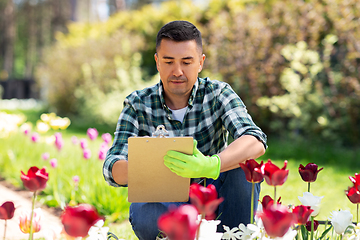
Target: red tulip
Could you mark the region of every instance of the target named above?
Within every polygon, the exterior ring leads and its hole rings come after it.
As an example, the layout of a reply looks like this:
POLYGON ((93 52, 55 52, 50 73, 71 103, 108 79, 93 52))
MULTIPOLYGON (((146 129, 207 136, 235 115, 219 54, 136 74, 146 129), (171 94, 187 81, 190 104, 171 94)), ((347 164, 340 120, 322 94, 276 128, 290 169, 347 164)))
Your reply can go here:
MULTIPOLYGON (((306 224, 306 228, 310 233, 311 229, 311 221, 308 221, 306 224)), ((319 225, 319 222, 316 220, 314 220, 314 231, 316 231, 319 225)))
POLYGON ((312 182, 316 181, 317 176, 318 172, 322 170, 323 168, 320 169, 319 170, 317 165, 313 163, 309 163, 304 167, 301 163, 299 167, 299 172, 302 179, 306 182, 312 182))
POLYGON ((269 206, 268 208, 263 210, 264 211, 259 214, 259 216, 262 220, 266 233, 271 237, 282 237, 286 234, 293 223, 294 222, 294 218, 292 213, 288 212, 287 207, 277 204, 275 205, 269 206))
POLYGON ((204 187, 198 184, 192 184, 190 187, 190 191, 189 196, 192 204, 195 206, 199 213, 205 215, 207 220, 210 220, 215 218, 215 212, 218 206, 223 200, 223 198, 218 199, 218 195, 215 186, 211 184, 206 187, 204 187))
POLYGON ((0 206, 0 219, 4 220, 8 220, 14 217, 15 207, 13 202, 9 201, 8 201, 4 203, 0 206))
POLYGON ((176 209, 172 209, 168 212, 160 216, 158 220, 158 226, 161 231, 165 232, 169 239, 176 240, 194 240, 198 226, 197 220, 198 212, 196 208, 192 205, 185 204, 187 205, 182 205, 176 209))
POLYGON ((99 216, 95 208, 88 204, 81 204, 74 207, 65 207, 65 209, 61 216, 61 220, 64 227, 66 233, 71 236, 76 237, 83 237, 87 236, 90 228, 99 220, 104 219, 99 216))
POLYGON ((284 163, 284 167, 281 169, 272 163, 270 159, 269 159, 267 163, 263 164, 261 168, 261 171, 268 185, 272 186, 276 186, 284 184, 284 183, 287 179, 288 174, 289 170, 285 170, 287 165, 287 161, 285 159, 284 163))
MULTIPOLYGON (((274 205, 274 201, 269 195, 265 195, 262 200, 261 202, 263 209, 267 209, 269 206, 274 205)), ((281 202, 280 201, 281 197, 279 197, 278 201, 277 199, 277 204, 280 204, 281 206, 281 202)))
POLYGON ((22 170, 21 173, 21 179, 25 187, 26 188, 30 191, 34 192, 36 191, 43 190, 46 186, 46 184, 48 180, 48 174, 45 169, 46 168, 39 169, 38 167, 34 166, 28 170, 28 172, 26 176, 23 172, 22 170))
POLYGON ((243 170, 245 174, 245 176, 248 182, 254 183, 258 183, 262 181, 263 179, 263 177, 261 171, 261 167, 263 164, 263 160, 259 165, 254 159, 250 159, 245 161, 245 165, 244 163, 239 163, 240 166, 243 170))
POLYGON ((350 175, 349 179, 354 183, 354 187, 359 191, 360 191, 360 174, 356 173, 355 172, 355 177, 351 177, 350 175))
POLYGON ((296 223, 300 225, 305 225, 309 219, 310 215, 314 210, 312 210, 310 206, 299 205, 299 206, 294 207, 292 211, 296 219, 296 223))
POLYGON ((355 186, 353 187, 349 187, 345 192, 348 198, 352 203, 356 204, 360 203, 360 191, 358 191, 358 190, 355 186))

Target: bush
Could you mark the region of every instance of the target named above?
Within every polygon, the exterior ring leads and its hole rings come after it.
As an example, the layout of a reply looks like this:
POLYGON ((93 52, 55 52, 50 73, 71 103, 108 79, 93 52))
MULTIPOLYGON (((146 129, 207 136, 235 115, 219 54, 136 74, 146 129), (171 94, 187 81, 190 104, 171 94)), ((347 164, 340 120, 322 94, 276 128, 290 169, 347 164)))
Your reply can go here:
POLYGON ((308 1, 299 0, 289 1, 264 1, 212 0, 207 6, 200 8, 187 1, 168 1, 156 6, 148 5, 140 10, 121 12, 114 16, 106 23, 69 25, 69 34, 58 35, 59 42, 49 49, 38 72, 38 77, 44 88, 48 90, 48 101, 59 111, 68 112, 106 123, 114 124, 121 109, 124 97, 132 91, 149 83, 144 79, 151 79, 156 72, 153 56, 155 49, 155 40, 157 32, 162 25, 172 20, 180 19, 189 20, 199 27, 203 35, 204 43, 204 51, 207 56, 204 70, 201 75, 229 82, 244 101, 255 121, 268 134, 286 134, 289 130, 293 133, 351 144, 360 142, 360 85, 359 80, 360 68, 360 26, 358 20, 360 16, 360 3, 356 0, 342 1, 338 0, 308 1), (310 88, 297 115, 285 113, 290 109, 274 111, 276 104, 264 104, 264 99, 282 100, 291 93, 284 83, 284 77, 296 75, 302 85, 307 84, 309 76, 300 72, 292 65, 293 61, 281 55, 283 47, 294 45, 304 41, 307 50, 316 52, 319 58, 317 62, 322 65, 322 69, 315 75, 310 77, 310 88), (329 35, 335 35, 337 40, 330 48, 324 43, 329 35), (309 96, 317 99, 315 103, 309 96))

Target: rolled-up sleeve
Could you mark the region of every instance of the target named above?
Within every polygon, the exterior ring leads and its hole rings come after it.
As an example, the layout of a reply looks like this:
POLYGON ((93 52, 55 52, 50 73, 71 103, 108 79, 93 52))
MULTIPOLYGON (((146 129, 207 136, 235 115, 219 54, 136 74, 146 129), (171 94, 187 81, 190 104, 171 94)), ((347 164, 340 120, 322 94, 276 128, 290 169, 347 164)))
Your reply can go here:
POLYGON ((136 112, 130 104, 127 98, 124 102, 124 107, 121 113, 119 118, 114 136, 114 140, 112 145, 108 151, 103 165, 103 175, 105 180, 110 186, 119 187, 125 187, 128 185, 120 185, 116 183, 113 177, 112 173, 112 169, 115 162, 119 160, 128 160, 128 138, 134 136, 138 136, 138 123, 137 119, 136 112))
POLYGON ((251 135, 255 137, 263 143, 265 150, 267 147, 267 137, 265 133, 254 123, 251 117, 248 113, 246 107, 243 102, 237 94, 233 91, 229 85, 227 85, 221 90, 221 94, 219 95, 218 102, 221 106, 222 112, 222 120, 226 129, 227 129, 232 137, 236 139, 244 135, 251 135))

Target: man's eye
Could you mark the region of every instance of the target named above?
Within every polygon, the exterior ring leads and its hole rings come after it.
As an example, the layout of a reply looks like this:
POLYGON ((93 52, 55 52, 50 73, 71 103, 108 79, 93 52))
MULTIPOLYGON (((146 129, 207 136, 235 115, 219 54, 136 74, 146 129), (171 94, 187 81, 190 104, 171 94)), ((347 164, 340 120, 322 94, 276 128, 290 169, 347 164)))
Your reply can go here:
POLYGON ((172 64, 172 62, 165 62, 165 64, 172 64))
POLYGON ((184 65, 190 65, 192 63, 188 62, 184 62, 184 65))

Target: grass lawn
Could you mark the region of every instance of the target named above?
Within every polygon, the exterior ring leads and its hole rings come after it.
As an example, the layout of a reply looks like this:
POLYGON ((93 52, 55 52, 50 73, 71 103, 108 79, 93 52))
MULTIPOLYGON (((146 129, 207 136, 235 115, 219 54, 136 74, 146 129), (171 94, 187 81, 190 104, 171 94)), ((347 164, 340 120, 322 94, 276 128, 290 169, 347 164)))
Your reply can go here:
MULTIPOLYGON (((102 175, 102 161, 98 160, 97 152, 102 141, 100 136, 94 141, 90 141, 85 134, 88 126, 77 123, 66 130, 61 131, 64 142, 63 148, 59 152, 52 143, 47 143, 46 139, 52 136, 56 131, 52 131, 41 135, 39 142, 35 143, 31 141, 29 136, 25 136, 22 132, 10 134, 7 138, 0 138, 0 175, 16 186, 21 187, 20 171, 26 171, 31 166, 46 167, 49 177, 48 185, 38 200, 51 206, 64 206, 70 202, 74 204, 84 202, 88 203, 96 207, 102 215, 105 215, 111 231, 121 238, 130 240, 136 239, 127 220, 129 204, 127 200, 127 189, 110 187, 105 182, 102 175), (79 139, 87 139, 88 147, 92 152, 90 159, 84 159, 79 144, 74 145, 71 140, 74 135, 79 139), (44 161, 41 156, 45 152, 49 152, 50 158, 56 158, 58 163, 57 168, 51 167, 49 160, 44 161), (79 186, 76 188, 71 178, 76 175, 80 177, 79 186)), ((265 162, 270 159, 281 168, 284 164, 284 160, 288 161, 289 176, 284 185, 277 187, 277 196, 281 196, 282 204, 301 205, 298 196, 302 196, 303 192, 307 191, 307 183, 303 182, 298 172, 299 164, 315 163, 320 167, 324 168, 318 175, 317 181, 311 184, 311 192, 316 196, 323 196, 320 214, 316 218, 316 220, 327 220, 330 216, 330 212, 338 209, 350 210, 356 222, 356 207, 347 198, 344 192, 351 183, 348 177, 360 172, 360 164, 357 158, 360 154, 360 149, 339 147, 334 146, 328 143, 317 143, 300 140, 279 139, 270 137, 268 143, 269 147, 265 155, 257 159, 265 162)), ((261 197, 265 195, 273 196, 274 189, 263 182, 262 187, 261 197)), ((29 111, 28 119, 34 122, 39 118, 39 113, 29 111)), ((115 130, 111 129, 107 132, 111 133, 115 130)), ((105 128, 100 134, 106 132, 105 128)))

